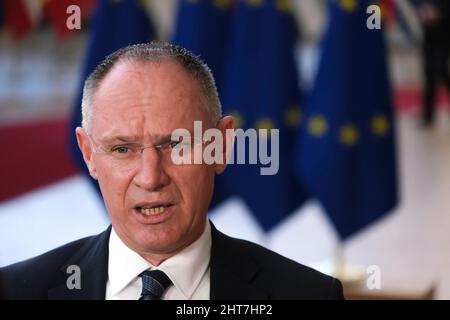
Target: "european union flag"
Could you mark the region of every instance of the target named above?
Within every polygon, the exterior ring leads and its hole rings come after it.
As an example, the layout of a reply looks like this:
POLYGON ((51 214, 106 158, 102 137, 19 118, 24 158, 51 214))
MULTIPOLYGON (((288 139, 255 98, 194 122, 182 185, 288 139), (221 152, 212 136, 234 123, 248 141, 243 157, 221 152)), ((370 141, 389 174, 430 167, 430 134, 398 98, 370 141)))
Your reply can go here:
POLYGON ((396 165, 394 139, 395 134, 385 52, 385 46, 382 29, 370 29, 374 16, 367 22, 369 16, 366 11, 373 1, 366 0, 332 1, 329 8, 330 21, 322 46, 322 56, 315 84, 305 111, 305 122, 301 129, 301 139, 299 147, 299 171, 304 183, 314 197, 319 199, 341 238, 345 239, 392 209, 397 203, 396 165))
MULTIPOLYGON (((234 10, 234 0, 180 0, 179 3, 175 29, 172 42, 177 45, 181 46, 200 56, 202 60, 206 62, 213 73, 219 93, 221 93, 227 56, 227 50, 230 34, 231 21, 234 10)), ((222 186, 220 183, 216 183, 214 195, 211 206, 213 207, 218 204, 227 199, 230 195, 222 186)))
MULTIPOLYGON (((279 171, 273 175, 261 175, 260 169, 266 165, 248 164, 250 157, 246 156, 246 164, 230 164, 224 174, 217 178, 213 204, 232 195, 241 196, 265 230, 270 229, 298 207, 305 199, 304 193, 294 173, 293 157, 296 137, 295 133, 301 117, 300 105, 300 93, 294 54, 294 47, 297 37, 296 27, 292 14, 290 1, 269 1, 237 1, 229 8, 231 16, 219 21, 201 16, 206 22, 195 22, 203 27, 196 32, 190 30, 192 44, 187 41, 177 41, 201 56, 210 65, 219 85, 219 91, 224 112, 232 114, 235 119, 235 125, 243 129, 265 129, 269 131, 269 140, 260 139, 259 149, 264 142, 268 148, 268 155, 275 156, 276 149, 271 149, 270 133, 272 129, 279 129, 279 171), (203 30, 215 30, 214 35, 201 34, 203 30), (217 49, 209 49, 209 42, 217 49), (222 26, 228 22, 228 31, 222 26), (219 57, 210 53, 219 51, 219 57), (226 31, 220 34, 216 30, 226 31), (203 45, 198 45, 199 40, 203 45)), ((202 1, 203 5, 212 7, 219 1, 202 1)), ((216 15, 224 9, 215 7, 216 15)), ((198 3, 190 8, 200 10, 198 3)), ((185 21, 186 17, 181 16, 179 21, 185 21)), ((187 32, 179 28, 178 33, 187 32)), ((238 155, 236 147, 233 154, 238 155)), ((246 152, 251 149, 247 145, 246 152)))
POLYGON ((69 146, 78 166, 88 175, 88 171, 83 160, 81 152, 79 150, 74 132, 76 127, 81 126, 81 100, 84 81, 100 62, 108 55, 122 47, 134 44, 148 42, 153 38, 154 30, 142 1, 136 0, 116 1, 104 0, 100 0, 97 6, 96 11, 91 24, 91 32, 81 80, 79 87, 78 95, 75 103, 69 135, 69 146))
POLYGON ((219 92, 221 88, 221 81, 223 77, 224 63, 227 54, 226 49, 229 35, 230 23, 233 6, 233 0, 222 0, 218 1, 206 0, 200 0, 196 1, 188 0, 180 0, 179 4, 176 22, 175 31, 172 42, 175 44, 188 49, 202 58, 213 72, 219 92))

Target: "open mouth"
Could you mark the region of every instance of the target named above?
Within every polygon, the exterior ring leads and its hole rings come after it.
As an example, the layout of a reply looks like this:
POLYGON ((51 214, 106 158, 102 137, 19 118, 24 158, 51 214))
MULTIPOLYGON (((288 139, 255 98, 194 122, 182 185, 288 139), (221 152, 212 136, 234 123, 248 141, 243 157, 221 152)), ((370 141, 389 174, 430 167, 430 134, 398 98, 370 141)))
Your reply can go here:
POLYGON ((160 214, 164 212, 168 208, 173 205, 158 205, 154 206, 137 206, 135 209, 139 212, 147 216, 150 216, 160 214))

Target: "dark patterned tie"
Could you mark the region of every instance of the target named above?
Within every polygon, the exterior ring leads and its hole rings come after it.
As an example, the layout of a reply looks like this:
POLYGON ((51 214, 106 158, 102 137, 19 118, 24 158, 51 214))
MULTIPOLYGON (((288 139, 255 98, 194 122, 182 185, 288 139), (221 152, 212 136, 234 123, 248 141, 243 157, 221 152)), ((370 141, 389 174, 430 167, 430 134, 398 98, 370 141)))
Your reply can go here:
POLYGON ((161 300, 161 297, 165 290, 171 285, 171 281, 163 271, 159 270, 147 270, 140 274, 140 276, 142 279, 142 283, 143 285, 141 295, 139 300, 161 300))

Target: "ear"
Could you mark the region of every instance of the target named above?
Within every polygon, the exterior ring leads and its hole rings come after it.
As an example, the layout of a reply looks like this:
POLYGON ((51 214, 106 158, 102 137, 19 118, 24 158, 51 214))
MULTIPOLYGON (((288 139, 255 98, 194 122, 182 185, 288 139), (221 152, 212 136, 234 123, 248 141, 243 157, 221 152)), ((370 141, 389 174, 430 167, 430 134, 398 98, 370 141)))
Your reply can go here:
POLYGON ((88 168, 91 177, 97 180, 97 174, 96 170, 95 163, 93 160, 93 150, 90 139, 89 138, 85 130, 86 129, 80 128, 82 127, 77 127, 76 130, 76 134, 78 145, 82 153, 83 157, 84 160, 88 168))
POLYGON ((224 157, 222 163, 217 163, 214 165, 216 174, 221 174, 225 169, 227 165, 229 159, 231 155, 231 151, 233 150, 234 142, 234 121, 232 116, 226 116, 221 118, 216 126, 220 130, 222 134, 223 140, 223 148, 222 153, 224 157))

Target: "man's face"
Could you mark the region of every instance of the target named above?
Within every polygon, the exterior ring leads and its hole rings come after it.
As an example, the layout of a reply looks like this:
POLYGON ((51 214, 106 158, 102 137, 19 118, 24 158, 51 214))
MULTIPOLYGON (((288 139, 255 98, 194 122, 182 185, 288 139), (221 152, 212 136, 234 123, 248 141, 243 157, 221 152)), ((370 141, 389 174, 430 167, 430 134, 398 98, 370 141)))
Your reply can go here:
MULTIPOLYGON (((202 121, 203 131, 214 126, 203 106, 205 102, 202 91, 197 81, 187 73, 175 62, 168 60, 160 63, 147 62, 143 63, 119 62, 105 77, 94 95, 92 103, 93 107, 90 138, 83 129, 77 128, 77 137, 85 160, 93 177, 97 179, 114 228, 122 240, 132 249, 156 264, 179 251, 197 239, 204 230, 207 212, 213 190, 215 174, 224 170, 225 165, 209 165, 203 164, 177 165, 165 160, 156 148, 146 148, 133 163, 124 163, 112 160, 111 155, 93 152, 99 146, 109 149, 117 146, 138 145, 145 146, 156 145, 169 141, 172 131, 178 128, 186 128, 193 133, 194 120, 202 121), (160 209, 148 209, 145 215, 140 208, 160 207, 160 209)), ((232 128, 232 121, 220 121, 218 129, 232 128)))

